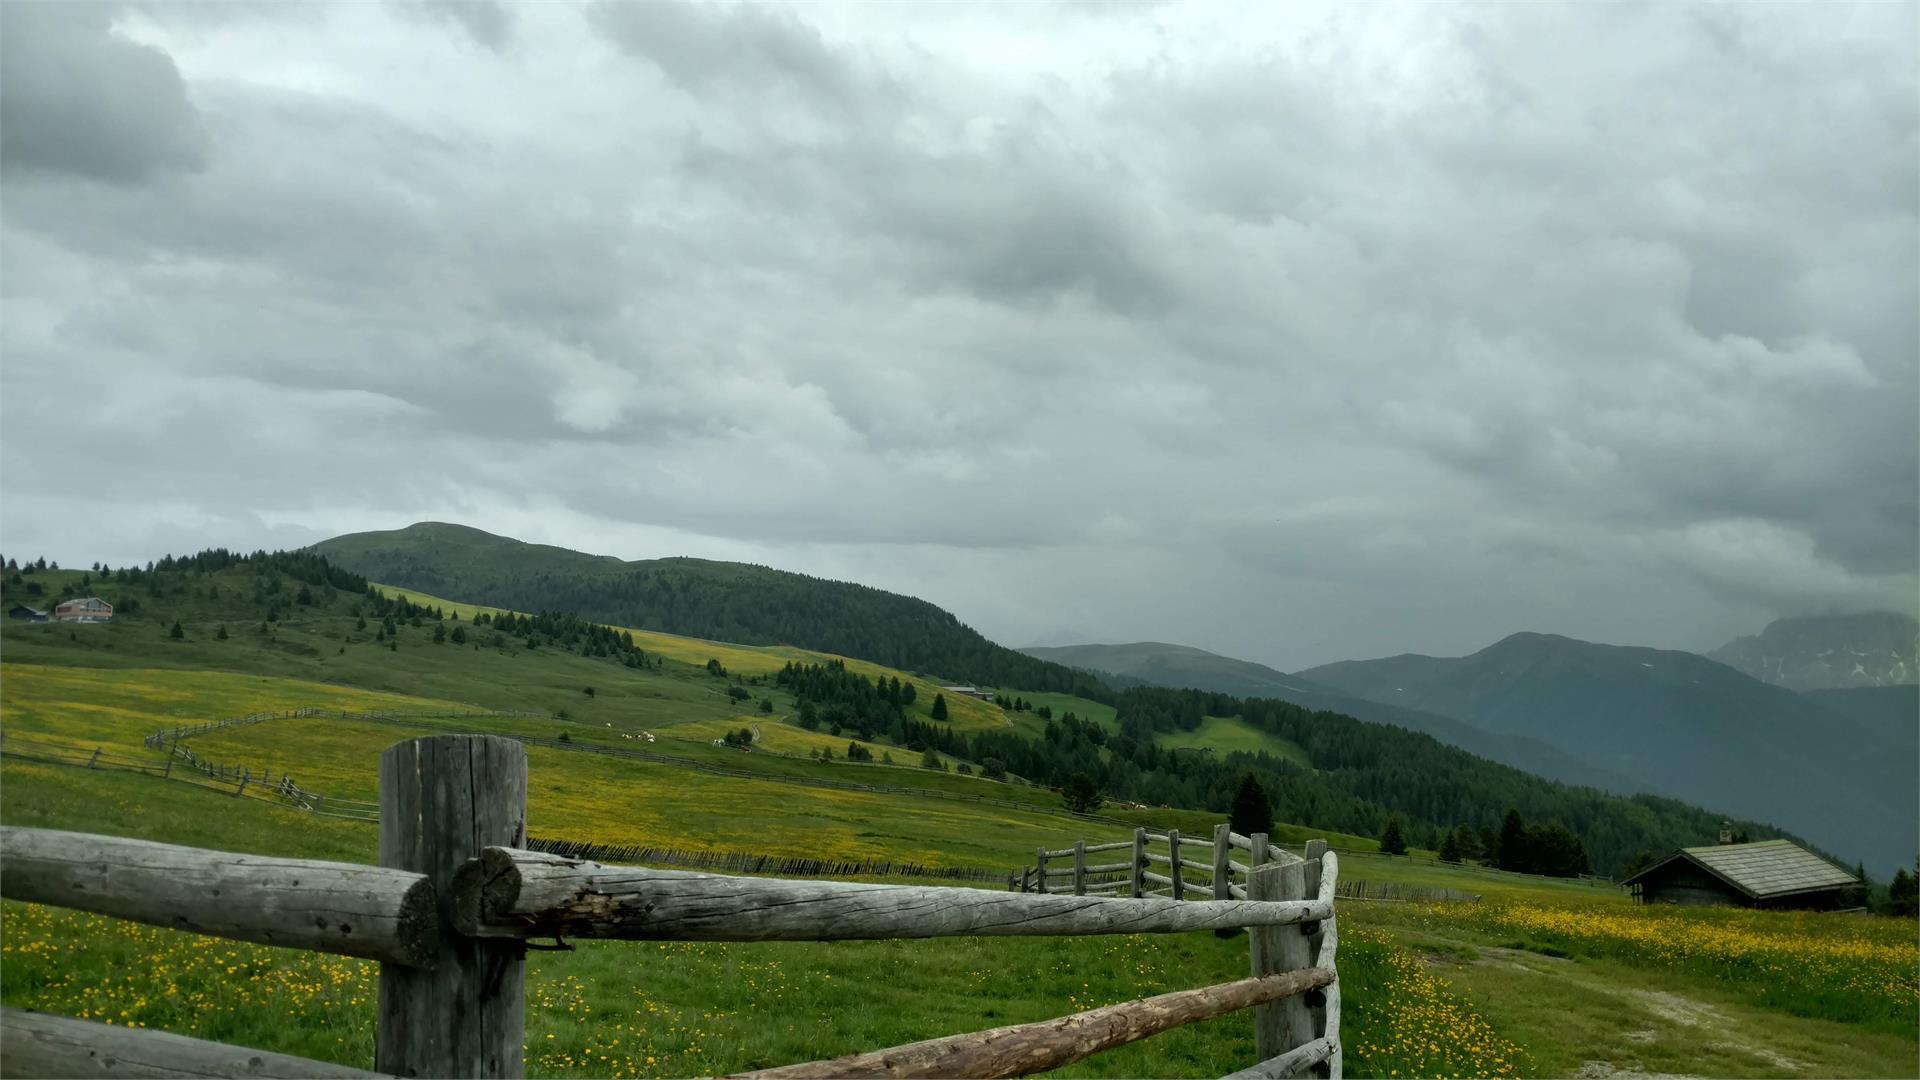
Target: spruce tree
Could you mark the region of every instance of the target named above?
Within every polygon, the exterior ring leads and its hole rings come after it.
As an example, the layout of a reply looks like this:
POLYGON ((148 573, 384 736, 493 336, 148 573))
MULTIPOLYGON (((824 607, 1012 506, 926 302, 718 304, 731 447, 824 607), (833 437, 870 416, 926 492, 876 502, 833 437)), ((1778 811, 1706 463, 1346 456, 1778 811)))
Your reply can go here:
POLYGON ((1449 863, 1459 863, 1461 859, 1461 852, 1457 840, 1458 830, 1448 830, 1440 846, 1438 854, 1441 861, 1449 863))
POLYGON ((930 713, 932 719, 943 721, 948 719, 948 709, 943 695, 937 692, 930 713))
POLYGON ((1525 825, 1517 810, 1510 808, 1505 814, 1498 837, 1498 843, 1495 853, 1497 866, 1501 869, 1525 872, 1531 868, 1531 856, 1525 825))
POLYGON ((184 639, 184 630, 182 624, 176 620, 172 625, 169 634, 169 638, 177 640, 184 639))
POLYGON ((1920 877, 1910 873, 1903 867, 1897 870, 1888 887, 1888 899, 1890 914, 1912 918, 1920 909, 1920 877))
POLYGON ((1231 831, 1250 837, 1257 833, 1271 833, 1273 824, 1271 804, 1266 791, 1251 773, 1243 773, 1231 805, 1229 823, 1231 831))
POLYGON ((1402 821, 1397 814, 1389 818, 1380 840, 1380 849, 1382 853, 1390 855, 1407 855, 1407 846, 1404 838, 1402 821))
POLYGON ((1074 813, 1090 813, 1102 806, 1102 800, 1096 783, 1085 772, 1075 772, 1067 781, 1062 790, 1062 796, 1065 807, 1074 813))

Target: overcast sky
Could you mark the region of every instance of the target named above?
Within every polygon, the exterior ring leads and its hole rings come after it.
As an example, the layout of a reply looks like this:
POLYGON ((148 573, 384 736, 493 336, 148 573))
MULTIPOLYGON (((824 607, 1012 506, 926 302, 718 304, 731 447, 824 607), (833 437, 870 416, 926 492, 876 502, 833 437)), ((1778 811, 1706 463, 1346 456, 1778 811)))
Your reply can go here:
POLYGON ((1920 473, 1915 4, 1061 5, 64 4, 0 3, 0 549, 117 564, 208 546, 283 546, 431 518, 625 558, 686 554, 755 561, 922 595, 1005 643, 1169 639, 1287 667, 1407 651, 1460 655, 1523 628, 1612 642, 1707 650, 1784 613, 1916 607, 1920 473))

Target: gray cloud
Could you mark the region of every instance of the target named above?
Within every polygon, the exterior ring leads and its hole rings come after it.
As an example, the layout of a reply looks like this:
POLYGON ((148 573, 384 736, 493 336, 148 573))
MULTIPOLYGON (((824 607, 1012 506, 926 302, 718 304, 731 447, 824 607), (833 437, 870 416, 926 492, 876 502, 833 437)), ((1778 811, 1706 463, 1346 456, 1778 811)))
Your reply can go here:
POLYGON ((197 168, 204 162, 207 141, 180 76, 168 54, 118 36, 110 25, 114 8, 102 3, 57 3, 50 0, 19 0, 0 6, 0 165, 10 172, 41 172, 122 183, 141 181, 162 172, 197 168))
POLYGON ((456 26, 476 43, 496 52, 506 47, 512 35, 513 17, 509 7, 495 0, 400 0, 398 8, 402 13, 428 21, 436 21, 456 26))
POLYGON ((1171 638, 1287 666, 1405 650, 1463 652, 1519 628, 1703 650, 1799 609, 1916 605, 1920 474, 1915 175, 1913 8, 1866 5, 1839 19, 1811 6, 1280 8, 1228 18, 1195 8, 860 8, 648 3, 579 8, 149 6, 62 20, 16 4, 0 10, 51 56, 136 58, 96 86, 26 74, 29 154, 0 173, 0 544, 79 561, 152 558, 164 546, 254 545, 435 517, 626 557, 685 553, 759 561, 913 592, 1014 643, 1070 628, 1101 639, 1171 638), (130 103, 179 104, 108 168, 68 147, 74 119, 130 103), (87 507, 112 508, 114 535, 75 531, 87 507))
POLYGON ((868 90, 847 57, 828 45, 817 30, 784 6, 737 3, 703 4, 685 0, 657 0, 645 4, 604 0, 588 9, 590 21, 617 47, 657 67, 663 75, 691 94, 736 91, 755 96, 797 95, 825 107, 857 107, 868 90))

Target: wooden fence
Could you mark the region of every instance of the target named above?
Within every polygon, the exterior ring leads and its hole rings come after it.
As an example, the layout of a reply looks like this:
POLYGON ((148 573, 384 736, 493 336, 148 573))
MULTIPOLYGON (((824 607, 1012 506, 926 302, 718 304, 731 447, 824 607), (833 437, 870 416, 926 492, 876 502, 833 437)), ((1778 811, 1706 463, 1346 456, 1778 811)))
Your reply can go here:
POLYGON ((1336 896, 1341 899, 1388 902, 1438 903, 1479 903, 1481 895, 1443 887, 1404 884, 1396 882, 1371 882, 1345 877, 1338 883, 1336 896))
MULTIPOLYGON (((381 756, 379 866, 254 856, 78 833, 0 826, 0 895, 235 939, 370 958, 380 962, 374 1065, 384 1075, 506 1077, 523 1074, 525 949, 533 937, 701 941, 830 940, 1173 932, 1249 928, 1253 976, 1057 1018, 757 1072, 763 1078, 866 1076, 1009 1077, 1050 1070, 1187 1023, 1251 1008, 1259 1061, 1236 1078, 1341 1074, 1335 907, 1338 857, 1248 864, 1244 899, 1211 900, 1015 894, 996 890, 744 877, 615 866, 526 850, 527 755, 519 742, 495 736, 441 735, 397 742, 381 756)), ((24 1076, 359 1076, 350 1068, 161 1033, 8 1009, 0 1011, 0 1074, 24 1076)))
MULTIPOLYGON (((1153 897, 1220 901, 1250 898, 1249 881, 1263 866, 1297 864, 1303 859, 1270 842, 1265 833, 1243 837, 1223 823, 1216 826, 1210 839, 1184 838, 1178 830, 1159 832, 1136 827, 1132 840, 1090 844, 1083 840, 1061 850, 1036 849, 1035 863, 1008 875, 1008 890, 1023 893, 1090 895, 1117 894, 1135 898, 1153 897), (1232 858, 1236 850, 1246 853, 1244 864, 1232 858), (1089 861, 1089 856, 1108 856, 1105 860, 1089 861)), ((1306 847, 1306 861, 1313 861, 1329 851, 1326 841, 1311 841, 1306 847)))

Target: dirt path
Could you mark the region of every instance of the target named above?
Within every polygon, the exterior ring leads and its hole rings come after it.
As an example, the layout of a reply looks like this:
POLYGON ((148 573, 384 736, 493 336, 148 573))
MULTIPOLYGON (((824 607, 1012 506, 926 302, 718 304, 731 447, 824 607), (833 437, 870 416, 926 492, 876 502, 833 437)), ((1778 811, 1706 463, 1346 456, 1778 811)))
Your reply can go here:
POLYGON ((1912 1076, 1914 1044, 1897 1036, 1861 1031, 1856 1026, 1795 1016, 1747 1004, 1707 984, 1698 984, 1678 975, 1606 961, 1552 957, 1528 951, 1423 934, 1417 948, 1434 971, 1468 991, 1499 1031, 1530 1049, 1540 1075, 1580 1077, 1584 1080, 1695 1080, 1706 1077, 1912 1076))

